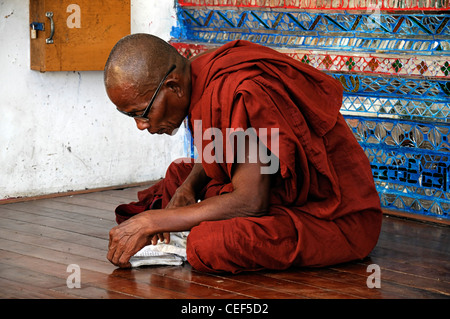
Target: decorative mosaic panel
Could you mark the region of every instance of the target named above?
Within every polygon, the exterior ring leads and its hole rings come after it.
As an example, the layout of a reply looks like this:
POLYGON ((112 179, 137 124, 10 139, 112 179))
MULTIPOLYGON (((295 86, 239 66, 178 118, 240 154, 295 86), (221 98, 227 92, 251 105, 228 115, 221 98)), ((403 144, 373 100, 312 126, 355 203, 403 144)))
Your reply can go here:
POLYGON ((390 119, 371 119, 347 116, 346 120, 350 128, 370 159, 373 173, 377 189, 382 196, 383 205, 390 208, 396 207, 405 211, 417 212, 449 218, 450 204, 450 144, 449 140, 450 124, 444 124, 437 125, 390 119))
POLYGON ((285 50, 281 49, 280 51, 285 53, 295 59, 309 64, 324 71, 361 72, 367 74, 378 74, 382 76, 391 75, 400 76, 437 77, 450 79, 450 56, 418 56, 404 55, 392 56, 384 54, 364 54, 366 53, 356 54, 350 53, 344 54, 337 52, 326 52, 298 50, 285 50))
POLYGON ((331 73, 330 75, 341 82, 345 92, 349 94, 361 96, 388 97, 402 97, 412 99, 421 99, 439 101, 446 101, 450 96, 450 81, 430 80, 426 79, 395 77, 385 77, 356 74, 336 73, 331 73))
POLYGON ((344 116, 347 115, 384 118, 393 118, 435 123, 444 122, 449 122, 450 114, 450 110, 448 101, 443 102, 439 102, 419 100, 414 100, 390 98, 368 97, 344 95, 341 112, 344 116))
POLYGON ((450 41, 448 36, 450 25, 449 21, 450 15, 443 14, 430 16, 423 14, 399 15, 387 13, 367 14, 356 14, 327 12, 323 13, 300 11, 283 12, 256 10, 220 9, 179 7, 178 17, 183 27, 178 29, 178 34, 174 34, 176 38, 184 38, 198 42, 212 42, 220 44, 239 39, 245 40, 269 46, 282 47, 352 51, 379 52, 392 52, 401 53, 422 52, 426 54, 448 55, 450 51, 450 41))
POLYGON ((449 141, 450 121, 450 13, 449 0, 414 0, 398 1, 332 0, 181 0, 178 9, 179 26, 173 29, 173 45, 186 57, 194 56, 206 50, 236 39, 242 39, 268 46, 325 72, 340 81, 344 89, 344 95, 341 112, 370 161, 376 185, 383 207, 393 210, 434 217, 438 219, 450 219, 450 145, 449 141))
POLYGON ((254 31, 265 30, 276 31, 280 33, 284 31, 303 32, 314 34, 322 32, 339 32, 350 35, 365 34, 389 34, 393 33, 397 35, 446 35, 449 29, 448 22, 449 18, 445 15, 408 14, 370 13, 363 14, 359 13, 352 14, 344 12, 316 12, 300 11, 280 12, 269 10, 246 10, 230 9, 226 10, 203 8, 193 8, 184 7, 180 9, 181 19, 185 20, 186 25, 195 28, 237 28, 254 31))
POLYGON ((279 9, 283 8, 320 9, 324 10, 331 9, 360 10, 366 10, 376 8, 383 10, 390 10, 394 9, 399 11, 406 10, 444 10, 449 8, 449 0, 443 0, 432 1, 426 0, 178 0, 179 4, 183 6, 232 6, 252 8, 253 7, 267 7, 279 9))

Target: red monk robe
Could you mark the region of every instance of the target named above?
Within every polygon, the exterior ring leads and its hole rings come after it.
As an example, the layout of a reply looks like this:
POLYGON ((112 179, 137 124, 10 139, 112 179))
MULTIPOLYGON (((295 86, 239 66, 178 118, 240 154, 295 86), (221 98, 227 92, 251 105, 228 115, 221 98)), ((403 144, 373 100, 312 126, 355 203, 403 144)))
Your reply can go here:
MULTIPOLYGON (((209 272, 224 271, 236 273, 247 270, 272 269, 285 269, 291 266, 324 266, 365 258, 375 246, 380 232, 382 215, 368 159, 350 131, 339 111, 342 100, 342 87, 338 81, 315 69, 268 48, 244 41, 233 41, 191 62, 192 92, 189 114, 190 126, 201 137, 207 128, 220 128, 225 136, 226 128, 253 128, 258 132, 265 127, 269 136, 262 140, 280 161, 271 190, 270 209, 267 215, 262 217, 241 217, 220 221, 206 221, 192 228, 187 243, 188 262, 196 269, 209 272), (279 129, 279 150, 272 149, 271 128, 279 129), (194 126, 194 120, 202 120, 201 133, 194 126)), ((119 206, 116 210, 118 223, 132 215, 154 207, 165 207, 178 186, 183 182, 192 168, 192 163, 172 163, 163 181, 138 194, 139 202, 119 206)), ((206 173, 212 180, 204 189, 201 196, 205 198, 232 191, 231 183, 232 163, 223 162, 202 163, 206 173)), ((201 150, 212 141, 208 140, 195 146, 201 150)))

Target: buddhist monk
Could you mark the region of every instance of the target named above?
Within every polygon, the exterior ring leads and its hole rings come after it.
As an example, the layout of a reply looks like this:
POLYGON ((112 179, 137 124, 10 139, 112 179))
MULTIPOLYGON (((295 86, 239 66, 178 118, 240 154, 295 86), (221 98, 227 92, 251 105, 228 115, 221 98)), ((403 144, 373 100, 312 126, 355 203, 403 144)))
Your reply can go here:
POLYGON ((187 261, 198 271, 235 273, 265 269, 281 270, 290 267, 321 267, 365 258, 376 245, 381 227, 382 214, 368 159, 349 129, 340 112, 343 89, 339 82, 318 70, 269 48, 241 40, 233 41, 189 60, 183 57, 167 42, 149 34, 133 34, 120 40, 111 52, 105 68, 105 85, 108 96, 119 112, 133 118, 138 129, 153 134, 172 134, 187 117, 199 156, 196 160, 183 159, 173 162, 160 182, 138 193, 138 201, 118 206, 115 212, 118 225, 110 231, 108 258, 117 267, 130 267, 130 258, 144 246, 163 241, 169 242, 171 232, 190 231, 186 247, 187 261), (229 143, 232 132, 245 132, 239 142, 229 143))

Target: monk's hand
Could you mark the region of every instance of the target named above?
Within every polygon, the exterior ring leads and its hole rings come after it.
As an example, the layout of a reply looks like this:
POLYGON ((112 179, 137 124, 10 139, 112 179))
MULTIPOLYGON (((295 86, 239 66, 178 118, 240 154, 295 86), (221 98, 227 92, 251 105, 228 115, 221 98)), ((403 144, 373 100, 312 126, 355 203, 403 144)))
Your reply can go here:
POLYGON ((185 185, 187 184, 183 184, 179 187, 178 187, 171 199, 166 208, 171 208, 188 206, 196 203, 196 195, 194 190, 192 187, 185 185))
POLYGON ((128 260, 145 246, 151 244, 155 237, 159 238, 158 234, 151 233, 151 215, 148 211, 143 213, 136 215, 112 229, 109 233, 109 250, 107 256, 108 260, 115 265, 122 268, 127 268, 132 267, 128 260))

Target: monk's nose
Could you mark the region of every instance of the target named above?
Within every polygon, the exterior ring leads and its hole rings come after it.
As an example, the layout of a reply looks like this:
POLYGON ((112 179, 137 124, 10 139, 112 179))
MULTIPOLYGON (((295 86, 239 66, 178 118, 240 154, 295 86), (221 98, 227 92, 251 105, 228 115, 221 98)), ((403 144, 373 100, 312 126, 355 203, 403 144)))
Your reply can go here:
POLYGON ((137 119, 135 119, 137 128, 140 130, 148 130, 146 129, 150 128, 150 125, 148 121, 144 121, 137 119))

